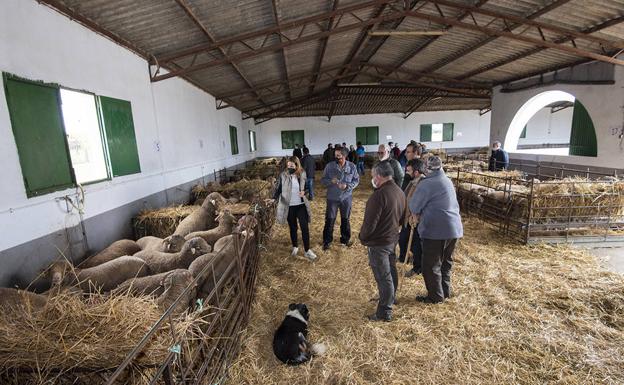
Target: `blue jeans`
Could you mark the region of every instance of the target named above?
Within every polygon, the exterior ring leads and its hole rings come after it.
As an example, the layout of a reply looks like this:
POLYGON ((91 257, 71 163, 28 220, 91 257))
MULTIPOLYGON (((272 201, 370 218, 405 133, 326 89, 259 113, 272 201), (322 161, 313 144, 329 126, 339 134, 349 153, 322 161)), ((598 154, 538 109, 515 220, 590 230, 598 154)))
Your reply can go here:
POLYGON ((350 216, 352 201, 352 196, 349 196, 340 201, 327 201, 324 230, 323 231, 323 244, 330 244, 333 240, 333 231, 338 211, 340 212, 341 219, 340 228, 340 243, 347 244, 351 237, 350 220, 350 216))
POLYGON ((363 160, 359 160, 357 163, 357 168, 358 172, 360 175, 364 175, 364 162, 363 160))
POLYGON ((309 198, 307 199, 312 200, 313 200, 314 196, 314 178, 306 178, 306 184, 305 189, 308 190, 309 198))

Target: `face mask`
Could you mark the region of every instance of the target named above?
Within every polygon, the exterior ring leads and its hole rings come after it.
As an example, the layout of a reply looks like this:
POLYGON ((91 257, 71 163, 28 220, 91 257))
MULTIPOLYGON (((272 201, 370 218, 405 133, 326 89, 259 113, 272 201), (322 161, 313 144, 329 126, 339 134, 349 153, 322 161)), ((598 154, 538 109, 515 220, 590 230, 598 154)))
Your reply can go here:
POLYGON ((377 187, 376 183, 374 179, 371 179, 371 181, 373 188, 377 188, 377 187))
POLYGON ((295 168, 288 168, 289 175, 290 174, 294 174, 296 170, 295 168))

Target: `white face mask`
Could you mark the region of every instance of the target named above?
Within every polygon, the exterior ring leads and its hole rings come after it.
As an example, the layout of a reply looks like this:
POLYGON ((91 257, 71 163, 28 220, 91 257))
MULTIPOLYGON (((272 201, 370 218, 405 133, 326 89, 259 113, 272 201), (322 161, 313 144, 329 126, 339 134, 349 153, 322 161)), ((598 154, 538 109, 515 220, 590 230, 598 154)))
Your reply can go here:
POLYGON ((371 181, 373 188, 377 188, 377 186, 374 179, 375 178, 371 179, 371 181))

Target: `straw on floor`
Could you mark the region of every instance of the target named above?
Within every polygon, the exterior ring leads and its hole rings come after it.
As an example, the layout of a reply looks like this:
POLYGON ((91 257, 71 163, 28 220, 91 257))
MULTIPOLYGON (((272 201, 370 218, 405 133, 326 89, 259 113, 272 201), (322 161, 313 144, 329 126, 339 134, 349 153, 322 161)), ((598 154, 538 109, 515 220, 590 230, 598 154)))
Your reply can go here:
MULTIPOLYGON (((531 384, 624 384, 624 276, 603 270, 593 257, 579 250, 564 246, 522 246, 502 238, 475 219, 467 221, 465 238, 458 244, 452 276, 454 296, 441 305, 426 305, 415 302, 415 296, 425 293, 422 277, 401 278, 393 323, 372 323, 364 320, 363 315, 374 311, 375 305, 369 298, 376 296, 376 287, 367 260, 366 249, 358 242, 350 249, 338 246, 338 225, 335 230, 335 242, 330 251, 323 252, 320 247, 325 207, 324 191, 317 187, 318 196, 312 204, 314 218, 311 227, 312 246, 320 257, 315 263, 289 256, 291 247, 286 226, 275 226, 269 249, 262 254, 257 296, 252 312, 250 326, 245 330, 241 354, 230 370, 229 384, 508 384, 512 383, 531 384), (271 346, 272 336, 291 302, 306 302, 311 312, 309 341, 327 343, 329 352, 300 367, 286 367, 274 357, 271 346)), ((361 224, 365 202, 370 193, 369 178, 362 181, 355 194, 351 223, 355 240, 361 224)), ((407 268, 400 264, 400 273, 407 268)))

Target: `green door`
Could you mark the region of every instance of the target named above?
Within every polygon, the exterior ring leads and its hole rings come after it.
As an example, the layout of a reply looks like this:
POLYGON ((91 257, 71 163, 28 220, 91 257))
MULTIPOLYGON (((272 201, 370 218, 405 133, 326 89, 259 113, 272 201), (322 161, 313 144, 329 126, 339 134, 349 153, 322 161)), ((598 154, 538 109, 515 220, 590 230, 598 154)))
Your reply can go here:
POLYGON ((100 96, 100 107, 105 130, 113 176, 120 176, 138 173, 141 171, 133 121, 131 105, 129 101, 100 96))

